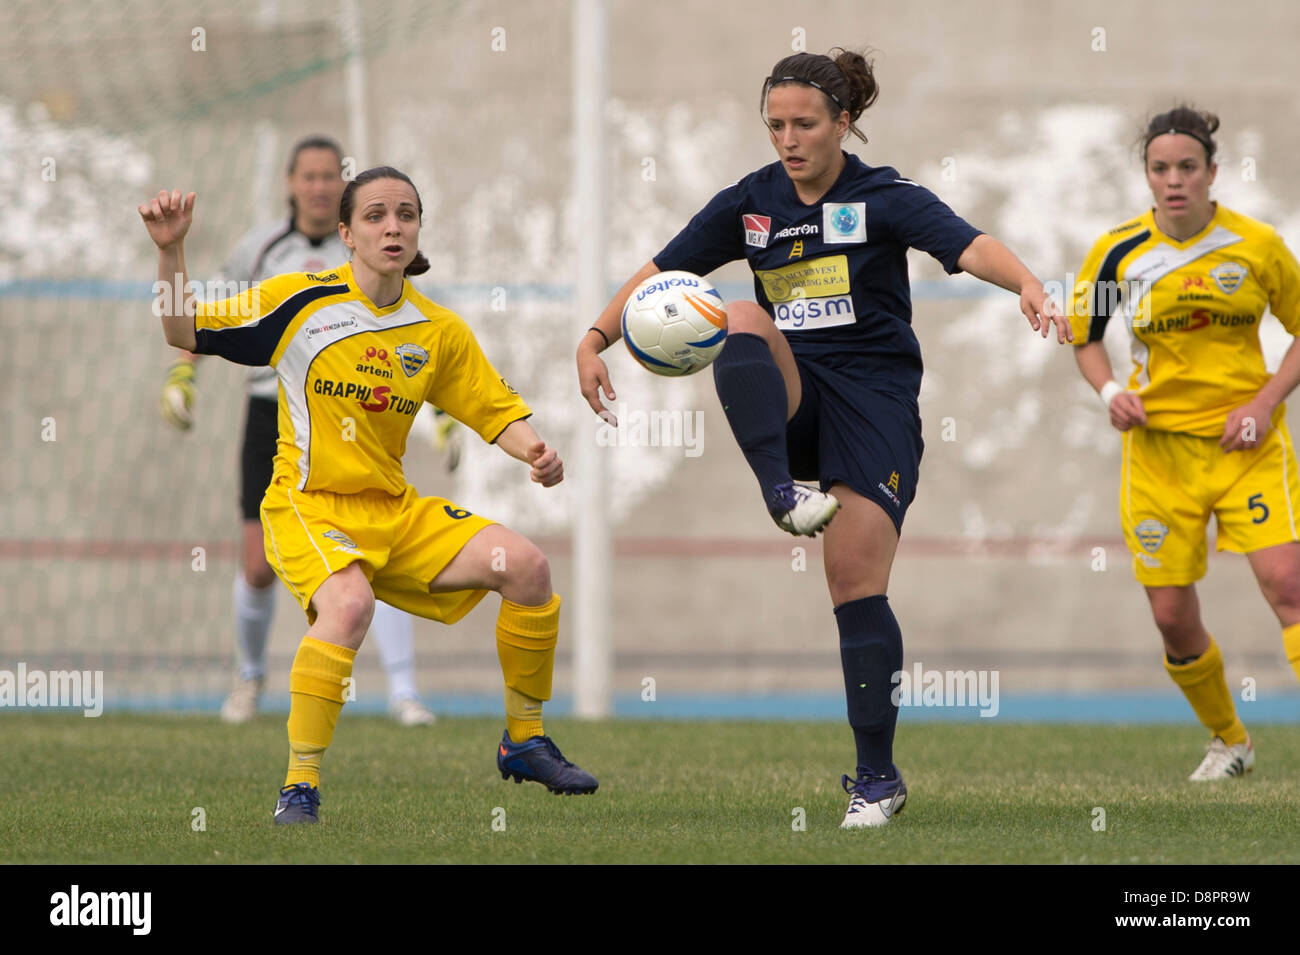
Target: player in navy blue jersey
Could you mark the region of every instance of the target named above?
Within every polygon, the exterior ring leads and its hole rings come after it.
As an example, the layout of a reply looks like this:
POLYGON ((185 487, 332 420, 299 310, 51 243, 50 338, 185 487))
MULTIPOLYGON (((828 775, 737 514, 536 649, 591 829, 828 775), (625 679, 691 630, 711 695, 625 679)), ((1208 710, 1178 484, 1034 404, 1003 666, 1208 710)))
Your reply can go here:
POLYGON ((638 284, 656 272, 681 269, 702 275, 743 256, 754 271, 757 303, 740 301, 727 305, 728 342, 714 365, 715 383, 729 424, 762 489, 765 506, 779 527, 810 537, 825 529, 825 570, 839 633, 850 724, 857 747, 857 777, 842 777, 851 799, 843 827, 883 826, 903 805, 908 792, 892 760, 897 712, 890 695, 903 662, 901 632, 885 595, 904 513, 914 497, 923 445, 917 399, 923 369, 913 329, 906 253, 910 247, 929 252, 951 273, 965 271, 1020 295, 1020 310, 1045 339, 1054 324, 1059 342, 1073 339, 1067 322, 1035 276, 1004 245, 967 224, 932 193, 889 167, 870 167, 840 148, 849 131, 866 141, 854 123, 879 93, 870 64, 858 53, 833 49, 831 56, 801 53, 780 60, 762 85, 761 110, 779 160, 727 187, 622 288, 578 346, 577 361, 581 392, 596 413, 605 413, 601 397, 616 398, 599 352, 619 337, 622 306, 638 284), (793 479, 819 481, 819 489, 794 483, 793 479))

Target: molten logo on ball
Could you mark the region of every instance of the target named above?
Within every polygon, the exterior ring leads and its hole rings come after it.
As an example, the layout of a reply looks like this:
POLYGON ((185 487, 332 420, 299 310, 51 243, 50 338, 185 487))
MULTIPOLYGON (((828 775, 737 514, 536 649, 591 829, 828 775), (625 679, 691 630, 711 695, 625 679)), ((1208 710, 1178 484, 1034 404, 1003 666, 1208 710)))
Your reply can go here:
POLYGON ((622 334, 633 357, 650 371, 667 377, 691 374, 708 366, 720 353, 726 338, 726 310, 720 295, 705 279, 688 272, 673 271, 656 274, 641 284, 629 298, 622 315, 622 334))

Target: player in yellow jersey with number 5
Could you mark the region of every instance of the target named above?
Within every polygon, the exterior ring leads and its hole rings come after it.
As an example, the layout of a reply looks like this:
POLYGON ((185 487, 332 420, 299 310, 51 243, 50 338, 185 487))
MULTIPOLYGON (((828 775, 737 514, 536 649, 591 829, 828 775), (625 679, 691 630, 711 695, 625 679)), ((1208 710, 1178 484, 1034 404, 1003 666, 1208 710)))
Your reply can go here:
MULTIPOLYGON (((556 793, 592 793, 597 779, 566 760, 542 729, 542 701, 549 699, 561 599, 552 592, 548 560, 529 539, 441 498, 420 496, 406 481, 400 462, 415 413, 427 400, 531 467, 532 480, 548 488, 563 480, 562 461, 525 420, 532 411, 488 362, 462 318, 422 296, 404 277, 429 269, 417 246, 423 206, 410 179, 396 169, 378 166, 350 181, 341 199, 339 233, 352 261, 326 273, 276 275, 237 297, 196 307, 187 296, 185 314, 162 313, 165 337, 174 346, 250 365, 271 365, 279 376, 279 438, 273 478, 261 508, 268 561, 308 615, 310 627, 296 654, 290 678, 289 769, 274 815, 277 823, 313 823, 318 820, 320 762, 346 697, 354 657, 369 625, 376 597, 400 609, 449 624, 466 615, 490 589, 502 595, 496 638, 506 685, 507 728, 496 754, 502 778, 539 781, 556 793), (392 357, 387 365, 372 360, 382 350, 392 357)), ((186 283, 183 241, 192 223, 195 195, 164 191, 138 209, 159 252, 159 282, 186 283)))
POLYGON ((1282 625, 1285 654, 1300 677, 1300 477, 1282 403, 1300 381, 1300 343, 1293 342, 1275 375, 1267 374, 1259 340, 1259 323, 1267 307, 1293 336, 1300 334, 1300 266, 1275 229, 1212 202, 1208 193, 1215 176, 1215 116, 1182 106, 1152 118, 1143 138, 1143 157, 1155 208, 1101 236, 1089 252, 1075 288, 1072 315, 1077 362, 1085 379, 1099 392, 1113 426, 1124 434, 1120 508, 1125 537, 1164 643, 1166 669, 1212 736, 1206 757, 1190 778, 1199 781, 1243 776, 1256 762, 1252 743, 1234 708, 1219 647, 1203 625, 1195 584, 1206 572, 1206 527, 1211 512, 1218 521, 1217 549, 1245 553, 1264 595, 1282 625), (1115 381, 1101 338, 1112 314, 1129 326, 1133 368, 1124 387, 1115 381))

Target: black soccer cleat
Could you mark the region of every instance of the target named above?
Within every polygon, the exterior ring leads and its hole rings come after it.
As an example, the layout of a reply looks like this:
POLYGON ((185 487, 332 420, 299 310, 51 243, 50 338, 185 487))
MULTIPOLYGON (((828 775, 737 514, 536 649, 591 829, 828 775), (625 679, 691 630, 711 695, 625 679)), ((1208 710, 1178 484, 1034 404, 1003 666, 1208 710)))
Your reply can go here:
POLYGON ((498 749, 497 762, 503 779, 513 778, 517 784, 526 780, 539 782, 554 794, 587 794, 596 791, 599 782, 592 775, 567 760, 548 736, 533 737, 521 743, 512 742, 506 730, 498 749))

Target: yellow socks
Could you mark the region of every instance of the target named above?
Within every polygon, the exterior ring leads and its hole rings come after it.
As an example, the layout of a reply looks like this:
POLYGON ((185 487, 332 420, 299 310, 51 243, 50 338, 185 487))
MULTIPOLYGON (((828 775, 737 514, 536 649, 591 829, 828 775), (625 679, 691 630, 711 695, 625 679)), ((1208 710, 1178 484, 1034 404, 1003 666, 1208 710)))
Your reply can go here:
POLYGON ((517 604, 503 598, 496 629, 498 653, 505 683, 505 701, 508 731, 512 741, 517 743, 543 734, 542 717, 542 703, 551 696, 555 647, 557 643, 560 597, 554 593, 549 602, 541 606, 528 607, 517 604))
POLYGON ((1285 654, 1298 679, 1300 679, 1300 623, 1296 623, 1283 629, 1283 641, 1285 654))
POLYGON ((1164 660, 1165 667, 1171 677, 1179 686, 1201 722, 1229 746, 1245 743, 1248 737, 1246 730, 1236 714, 1234 704, 1226 682, 1220 649, 1211 636, 1209 648, 1195 660, 1186 664, 1171 664, 1166 656, 1164 660))
POLYGON ((290 678, 291 708, 288 721, 290 756, 285 785, 291 786, 304 781, 318 788, 320 759, 331 741, 344 700, 345 682, 351 675, 356 651, 305 636, 295 656, 290 678))

